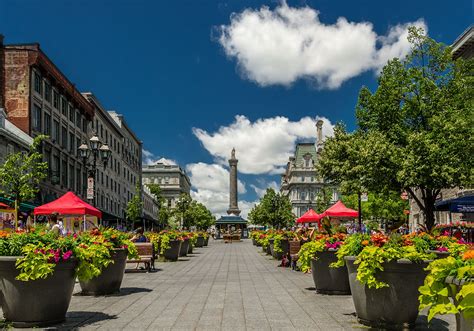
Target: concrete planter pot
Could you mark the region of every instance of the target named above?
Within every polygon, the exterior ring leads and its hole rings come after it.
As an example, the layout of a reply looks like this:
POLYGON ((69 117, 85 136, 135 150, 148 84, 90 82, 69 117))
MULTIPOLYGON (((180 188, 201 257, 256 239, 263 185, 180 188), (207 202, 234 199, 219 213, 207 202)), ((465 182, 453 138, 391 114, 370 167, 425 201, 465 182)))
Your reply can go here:
POLYGON ((188 252, 186 253, 191 254, 193 253, 193 247, 194 247, 192 243, 190 241, 189 243, 188 252))
POLYGON ((255 238, 252 238, 252 244, 255 246, 257 246, 257 242, 255 238))
POLYGON ((170 248, 166 249, 164 252, 163 256, 165 260, 172 261, 177 261, 179 257, 180 249, 182 242, 181 240, 173 240, 169 242, 170 248))
POLYGON ((189 249, 189 245, 190 245, 189 239, 185 239, 181 244, 179 255, 179 257, 187 256, 187 254, 189 249))
POLYGON ((204 237, 202 236, 198 236, 197 238, 196 245, 194 246, 199 247, 203 247, 204 245, 204 237))
POLYGON ((336 252, 338 251, 330 248, 328 251, 318 252, 316 255, 317 259, 313 259, 311 262, 312 276, 314 281, 316 292, 321 294, 340 295, 351 295, 347 267, 334 268, 330 267, 330 264, 337 261, 336 252))
POLYGON ((288 255, 289 253, 289 241, 287 240, 281 240, 280 243, 282 252, 276 252, 274 248, 274 239, 270 239, 270 243, 271 255, 272 255, 274 259, 281 260, 282 260, 282 258, 285 254, 288 255))
POLYGON ((418 308, 419 304, 418 299, 419 294, 418 289, 423 283, 428 271, 424 270, 430 261, 425 261, 421 263, 413 263, 408 260, 401 260, 388 262, 383 264, 384 271, 376 273, 377 279, 390 285, 381 289, 369 288, 362 284, 356 279, 358 266, 354 264, 356 257, 351 256, 345 258, 349 279, 350 287, 358 320, 362 324, 372 327, 386 329, 399 329, 414 328, 418 313, 418 308))
POLYGON ((75 268, 77 264, 76 260, 72 259, 65 262, 61 262, 55 266, 54 273, 46 278, 32 281, 19 281, 14 278, 20 273, 14 265, 19 257, 8 257, 2 256, 0 259, 0 278, 1 304, 4 317, 7 323, 11 323, 12 327, 43 327, 63 322, 65 319, 72 295, 75 283, 75 268))
POLYGON ((428 250, 427 253, 434 253, 436 255, 436 259, 439 259, 448 257, 451 254, 448 252, 446 252, 434 250, 428 250))
POLYGON ((268 245, 264 248, 264 252, 268 255, 272 255, 271 250, 270 244, 268 245))
POLYGON ((205 238, 204 242, 204 246, 208 246, 209 240, 209 236, 205 238))
POLYGON ((113 294, 119 292, 123 278, 125 269, 128 250, 124 249, 114 249, 111 253, 111 257, 113 262, 103 269, 100 275, 88 281, 80 281, 80 285, 82 289, 82 294, 95 296, 113 294))
MULTIPOLYGON (((463 284, 474 282, 474 279, 464 280, 460 280, 450 276, 444 281, 450 286, 448 287, 450 296, 453 300, 455 305, 457 305, 460 303, 456 300, 456 296, 463 284)), ((467 319, 463 314, 455 314, 456 322, 456 331, 470 331, 474 330, 474 319, 467 319)))

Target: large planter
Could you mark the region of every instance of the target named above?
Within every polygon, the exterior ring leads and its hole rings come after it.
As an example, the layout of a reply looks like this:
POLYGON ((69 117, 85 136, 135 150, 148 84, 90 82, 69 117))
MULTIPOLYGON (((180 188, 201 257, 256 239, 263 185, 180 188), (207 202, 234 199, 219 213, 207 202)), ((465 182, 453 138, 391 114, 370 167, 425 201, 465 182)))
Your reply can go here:
POLYGON ((270 244, 269 244, 264 248, 264 252, 268 255, 272 255, 271 250, 270 244))
POLYGON ((316 292, 321 294, 340 295, 351 295, 347 267, 331 268, 330 264, 337 261, 336 250, 330 248, 328 251, 318 252, 315 257, 318 258, 311 261, 312 276, 314 281, 316 292))
POLYGON ((252 244, 255 246, 257 246, 257 242, 255 238, 252 238, 252 244))
POLYGON ((419 304, 418 299, 419 294, 418 289, 423 283, 428 271, 424 270, 430 261, 425 261, 421 263, 413 263, 408 260, 401 260, 388 262, 383 264, 384 271, 376 273, 377 279, 388 284, 390 286, 377 289, 368 287, 360 283, 356 278, 358 265, 353 264, 357 257, 350 256, 345 258, 349 279, 350 287, 358 320, 362 324, 375 328, 390 329, 397 329, 414 328, 418 313, 418 308, 419 304))
POLYGON ((440 259, 448 257, 450 254, 449 252, 445 251, 432 250, 428 250, 427 253, 434 253, 436 255, 436 259, 440 259))
POLYGON ((43 327, 63 322, 65 319, 72 295, 75 283, 75 274, 76 260, 71 259, 65 262, 61 262, 55 266, 54 273, 46 278, 32 281, 19 281, 14 278, 20 273, 14 265, 19 257, 0 257, 0 299, 4 317, 7 324, 11 324, 14 327, 43 327))
POLYGON ((199 247, 203 247, 204 245, 204 237, 202 236, 198 236, 197 238, 196 245, 194 246, 199 247))
MULTIPOLYGON (((448 287, 450 296, 453 300, 456 307, 459 303, 456 297, 457 294, 465 283, 474 282, 474 279, 466 280, 460 280, 450 276, 444 281, 450 286, 448 287)), ((455 314, 456 320, 456 331, 470 331, 474 330, 474 319, 468 319, 462 314, 459 313, 455 314)))
POLYGON ((209 236, 207 236, 204 241, 204 246, 208 246, 209 240, 209 236))
POLYGON ((82 294, 87 295, 93 295, 95 296, 113 294, 119 292, 123 278, 125 269, 128 250, 124 249, 114 249, 111 254, 112 262, 107 267, 103 269, 100 275, 88 281, 80 281, 80 285, 82 289, 82 294))
POLYGON ((180 249, 182 241, 180 240, 173 240, 169 242, 170 247, 164 251, 164 252, 163 256, 165 260, 173 261, 177 261, 179 257, 180 249))
POLYGON ((193 252, 193 247, 194 247, 192 243, 190 242, 189 241, 188 254, 192 254, 193 252))
POLYGON ((270 248, 272 257, 278 260, 281 260, 284 255, 289 255, 289 241, 287 240, 281 240, 280 243, 282 252, 276 252, 274 248, 274 239, 270 239, 270 248))
POLYGON ((190 239, 185 239, 181 244, 179 255, 181 257, 186 256, 188 252, 190 243, 189 240, 190 239))

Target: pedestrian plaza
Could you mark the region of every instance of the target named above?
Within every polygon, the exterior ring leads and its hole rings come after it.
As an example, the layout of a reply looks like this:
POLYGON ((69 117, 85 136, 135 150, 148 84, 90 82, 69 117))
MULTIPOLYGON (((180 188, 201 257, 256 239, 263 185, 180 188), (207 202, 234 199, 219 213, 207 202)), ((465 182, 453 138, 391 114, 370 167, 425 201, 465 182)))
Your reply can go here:
MULTIPOLYGON (((357 323, 351 296, 334 296, 315 294, 312 276, 286 268, 277 267, 279 262, 264 254, 248 240, 226 244, 221 240, 217 241, 210 240, 209 246, 197 249, 193 253, 177 262, 156 263, 156 272, 134 271, 135 265, 129 263, 120 294, 100 297, 81 296, 79 283, 76 286, 67 315, 67 321, 51 329, 112 330, 327 330, 352 330, 369 329, 357 323)), ((433 319, 431 327, 435 330, 455 330, 454 316, 449 316, 433 319)), ((427 330, 426 314, 421 313, 417 321, 417 330, 427 330)))

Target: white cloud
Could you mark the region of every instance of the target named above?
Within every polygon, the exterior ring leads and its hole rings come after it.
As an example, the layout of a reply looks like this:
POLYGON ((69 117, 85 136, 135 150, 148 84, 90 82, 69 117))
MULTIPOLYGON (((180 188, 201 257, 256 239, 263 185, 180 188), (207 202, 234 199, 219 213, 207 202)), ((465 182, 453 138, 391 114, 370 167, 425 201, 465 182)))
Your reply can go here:
MULTIPOLYGON (((191 193, 192 198, 202 203, 217 217, 221 215, 225 215, 229 205, 229 172, 220 165, 214 164, 196 163, 185 166, 193 186, 191 193)), ((242 217, 246 218, 254 203, 239 199, 239 207, 242 212, 242 217)), ((239 180, 238 183, 238 190, 240 194, 246 193, 245 185, 239 180)))
POLYGON ((151 152, 147 150, 143 149, 142 150, 142 164, 145 165, 150 165, 158 163, 163 163, 169 165, 175 165, 177 164, 175 160, 163 158, 159 158, 151 152))
POLYGON ((314 119, 309 117, 302 118, 298 121, 291 121, 287 118, 281 116, 257 120, 253 123, 245 116, 237 115, 234 122, 228 126, 221 126, 217 132, 211 133, 199 128, 193 128, 193 132, 203 145, 215 159, 218 164, 227 165, 231 150, 235 147, 236 155, 239 160, 238 171, 247 174, 278 174, 283 172, 288 159, 293 152, 297 141, 303 139, 315 140, 316 132, 315 124, 318 119, 323 120, 323 137, 332 135, 334 125, 327 119, 319 116, 314 119))
POLYGON ((273 85, 290 85, 297 80, 302 78, 314 81, 321 87, 333 89, 339 87, 343 82, 368 70, 379 70, 387 61, 395 56, 404 57, 411 47, 406 39, 408 25, 417 25, 427 30, 422 18, 415 22, 395 26, 390 29, 387 36, 378 36, 370 22, 350 22, 342 16, 333 24, 324 24, 319 19, 319 11, 309 7, 290 7, 284 2, 272 10, 265 6, 258 9, 248 9, 231 15, 229 25, 223 25, 218 28, 218 40, 228 57, 236 59, 239 70, 242 76, 262 86, 273 85))
POLYGON ((257 181, 259 185, 258 186, 253 184, 249 185, 252 187, 259 198, 263 197, 265 193, 268 188, 272 188, 276 191, 278 192, 279 190, 279 185, 274 181, 267 182, 261 179, 257 180, 257 181))

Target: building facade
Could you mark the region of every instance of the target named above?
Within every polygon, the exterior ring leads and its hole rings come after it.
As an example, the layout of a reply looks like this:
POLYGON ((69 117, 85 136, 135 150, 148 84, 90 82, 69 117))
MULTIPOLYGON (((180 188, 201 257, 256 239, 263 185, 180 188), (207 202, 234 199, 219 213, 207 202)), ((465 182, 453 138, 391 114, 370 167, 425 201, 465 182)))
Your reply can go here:
MULTIPOLYGON (((318 121, 317 126, 317 138, 315 143, 297 143, 294 156, 290 157, 286 167, 285 173, 281 177, 281 181, 280 192, 289 198, 292 205, 292 211, 298 218, 311 208, 315 209, 318 195, 326 185, 316 171, 315 165, 318 160, 318 156, 323 147, 322 138, 322 121, 318 121)), ((338 198, 337 190, 332 189, 332 202, 336 202, 338 198)))
POLYGON ((184 170, 180 166, 163 159, 159 159, 155 164, 149 165, 144 165, 142 169, 143 181, 144 185, 153 183, 160 185, 162 197, 167 201, 169 207, 174 208, 177 200, 182 193, 190 194, 191 183, 189 178, 184 170))
POLYGON ((145 185, 143 185, 142 193, 143 209, 143 219, 147 222, 153 226, 154 222, 156 224, 158 220, 158 216, 159 206, 157 198, 151 193, 149 188, 145 185))
POLYGON ((33 139, 6 119, 6 114, 2 107, 0 109, 0 164, 3 164, 8 156, 8 155, 22 151, 27 151, 33 143, 33 139))
POLYGON ((119 152, 120 156, 113 162, 119 167, 121 167, 120 174, 121 172, 120 178, 113 179, 116 182, 121 181, 120 206, 121 206, 122 216, 125 220, 125 211, 128 203, 137 192, 137 187, 140 189, 142 185, 142 172, 141 168, 142 160, 142 143, 128 125, 125 120, 124 116, 114 111, 108 111, 108 113, 120 129, 122 137, 122 141, 118 145, 119 152))
POLYGON ((87 139, 88 126, 94 115, 94 111, 91 105, 68 79, 42 51, 39 44, 29 44, 3 45, 1 53, 3 62, 2 89, 4 98, 3 102, 5 111, 10 122, 32 138, 42 133, 50 137, 43 143, 42 150, 44 161, 48 163, 49 169, 46 180, 40 184, 40 193, 35 202, 41 204, 54 200, 69 190, 85 199, 86 172, 81 160, 78 156, 77 149, 81 143, 87 139))
MULTIPOLYGON (((452 50, 453 59, 463 58, 464 59, 470 59, 474 57, 474 26, 471 26, 460 35, 451 46, 452 50)), ((453 213, 438 211, 435 214, 436 222, 439 224, 447 224, 462 220, 467 220, 474 221, 474 215, 471 213, 453 213)), ((415 231, 425 222, 425 216, 413 198, 410 198, 410 209, 409 224, 410 230, 415 231)), ((442 189, 438 197, 438 201, 446 200, 466 196, 474 195, 474 188, 452 188, 450 189, 442 189)), ((416 190, 414 194, 420 194, 416 190)))
POLYGON ((108 145, 111 151, 111 155, 106 167, 101 166, 97 168, 95 186, 95 206, 103 212, 103 220, 112 222, 123 219, 124 215, 122 205, 122 188, 131 189, 130 185, 122 175, 123 170, 122 157, 122 150, 121 146, 124 138, 121 129, 115 121, 104 108, 94 94, 90 92, 87 92, 82 95, 91 103, 94 108, 95 116, 89 127, 89 136, 96 134, 100 141, 108 145))

